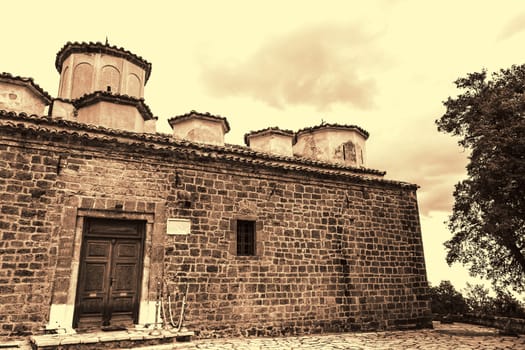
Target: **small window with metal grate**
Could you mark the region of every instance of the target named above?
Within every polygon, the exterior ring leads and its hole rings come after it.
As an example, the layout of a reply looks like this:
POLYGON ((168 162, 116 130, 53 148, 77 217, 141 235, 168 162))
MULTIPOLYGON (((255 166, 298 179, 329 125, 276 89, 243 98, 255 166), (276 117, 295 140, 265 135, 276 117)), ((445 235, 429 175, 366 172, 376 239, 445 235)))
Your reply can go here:
POLYGON ((256 237, 255 226, 256 228, 255 221, 241 220, 237 220, 237 256, 252 256, 256 255, 255 246, 256 248, 256 242, 255 235, 256 237))

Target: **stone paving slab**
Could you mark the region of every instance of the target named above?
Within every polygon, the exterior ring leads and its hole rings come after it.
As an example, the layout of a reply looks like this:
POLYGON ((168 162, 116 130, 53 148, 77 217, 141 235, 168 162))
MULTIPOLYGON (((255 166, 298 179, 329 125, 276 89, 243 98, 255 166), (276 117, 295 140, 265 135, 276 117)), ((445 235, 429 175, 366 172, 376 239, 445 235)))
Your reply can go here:
POLYGON ((398 349, 407 350, 418 349, 427 350, 440 349, 438 350, 452 349, 457 350, 470 349, 489 350, 508 349, 525 350, 525 334, 520 337, 500 336, 498 330, 479 326, 458 323, 452 324, 442 324, 435 322, 434 329, 411 331, 377 332, 367 333, 349 333, 273 338, 237 338, 206 340, 197 340, 193 342, 194 349, 212 350, 255 350, 276 349, 293 350, 297 349, 306 350, 365 350, 369 349, 386 350, 394 350, 398 349))

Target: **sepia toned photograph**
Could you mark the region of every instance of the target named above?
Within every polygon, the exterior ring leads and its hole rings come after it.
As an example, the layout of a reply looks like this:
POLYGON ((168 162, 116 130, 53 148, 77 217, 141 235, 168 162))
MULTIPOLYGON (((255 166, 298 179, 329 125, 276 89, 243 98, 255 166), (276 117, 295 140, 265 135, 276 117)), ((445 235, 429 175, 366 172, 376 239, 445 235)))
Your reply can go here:
POLYGON ((3 31, 0 61, 0 349, 18 350, 175 349, 235 350, 252 349, 362 350, 371 349, 525 349, 525 2, 505 0, 499 2, 390 0, 262 1, 34 1, 2 3, 3 31))

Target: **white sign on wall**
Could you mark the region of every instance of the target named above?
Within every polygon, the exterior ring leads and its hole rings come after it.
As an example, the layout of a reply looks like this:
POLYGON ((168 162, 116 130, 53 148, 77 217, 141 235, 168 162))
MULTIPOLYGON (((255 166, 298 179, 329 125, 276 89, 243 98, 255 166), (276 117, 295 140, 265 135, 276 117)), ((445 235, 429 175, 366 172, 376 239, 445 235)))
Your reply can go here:
POLYGON ((191 222, 189 219, 175 218, 168 218, 167 223, 167 234, 170 235, 183 235, 190 234, 191 228, 191 222))

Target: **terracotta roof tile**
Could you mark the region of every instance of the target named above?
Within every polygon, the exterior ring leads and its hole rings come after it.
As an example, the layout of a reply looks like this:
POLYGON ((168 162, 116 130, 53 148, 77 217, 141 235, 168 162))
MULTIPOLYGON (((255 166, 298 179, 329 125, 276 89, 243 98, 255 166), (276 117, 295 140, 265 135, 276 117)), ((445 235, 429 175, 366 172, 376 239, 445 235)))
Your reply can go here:
POLYGON ((57 100, 63 102, 73 104, 74 100, 75 101, 74 99, 69 99, 60 97, 56 97, 54 98, 53 99, 53 100, 57 100))
POLYGON ((189 119, 196 116, 202 118, 215 121, 222 121, 224 124, 225 130, 224 132, 226 133, 230 131, 230 126, 226 118, 221 116, 215 115, 210 114, 209 112, 203 113, 193 110, 185 114, 172 117, 168 119, 168 123, 173 127, 173 124, 177 122, 189 119))
POLYGON ((250 144, 249 140, 254 136, 259 135, 270 134, 268 133, 276 134, 293 137, 294 133, 293 131, 285 129, 281 129, 277 127, 269 127, 267 128, 255 131, 249 131, 251 132, 245 134, 244 137, 244 141, 247 146, 251 145, 250 144))
POLYGON ((113 56, 123 58, 135 64, 145 70, 145 83, 147 82, 151 74, 152 64, 141 57, 125 49, 124 48, 98 42, 67 42, 59 51, 56 56, 55 66, 59 73, 61 73, 63 63, 71 53, 102 53, 113 56))
POLYGON ((27 77, 15 76, 11 74, 3 71, 0 75, 0 81, 3 81, 25 85, 33 89, 33 91, 40 95, 43 100, 44 100, 46 105, 50 104, 53 98, 44 90, 37 84, 36 84, 32 78, 27 77))
POLYGON ((294 145, 297 141, 297 138, 300 134, 314 132, 318 130, 325 129, 344 129, 348 130, 348 129, 357 131, 358 132, 365 138, 365 140, 369 138, 369 133, 361 127, 354 125, 331 124, 329 123, 323 123, 321 124, 316 126, 304 128, 299 130, 295 133, 294 140, 294 145))
MULTIPOLYGON (((126 95, 122 95, 104 91, 96 91, 92 93, 86 94, 75 100, 71 101, 75 108, 79 109, 83 107, 91 105, 100 101, 104 101, 119 104, 135 106, 139 111, 144 119, 145 120, 157 119, 157 117, 154 117, 149 107, 147 106, 142 98, 138 99, 134 97, 126 95)), ((67 100, 64 101, 68 102, 67 100)))
POLYGON ((27 130, 31 130, 36 133, 48 133, 73 136, 88 140, 122 143, 148 149, 153 149, 157 152, 166 151, 181 154, 189 154, 206 159, 213 158, 274 168, 287 169, 295 171, 345 177, 354 179, 358 182, 367 183, 388 184, 398 187, 407 187, 415 189, 419 186, 409 183, 384 179, 385 172, 372 169, 358 168, 324 162, 298 157, 292 157, 273 155, 254 151, 247 147, 232 145, 219 146, 189 142, 185 140, 178 140, 169 135, 157 133, 158 134, 136 133, 93 126, 81 123, 44 116, 28 115, 24 113, 17 113, 0 110, 0 127, 27 130))

